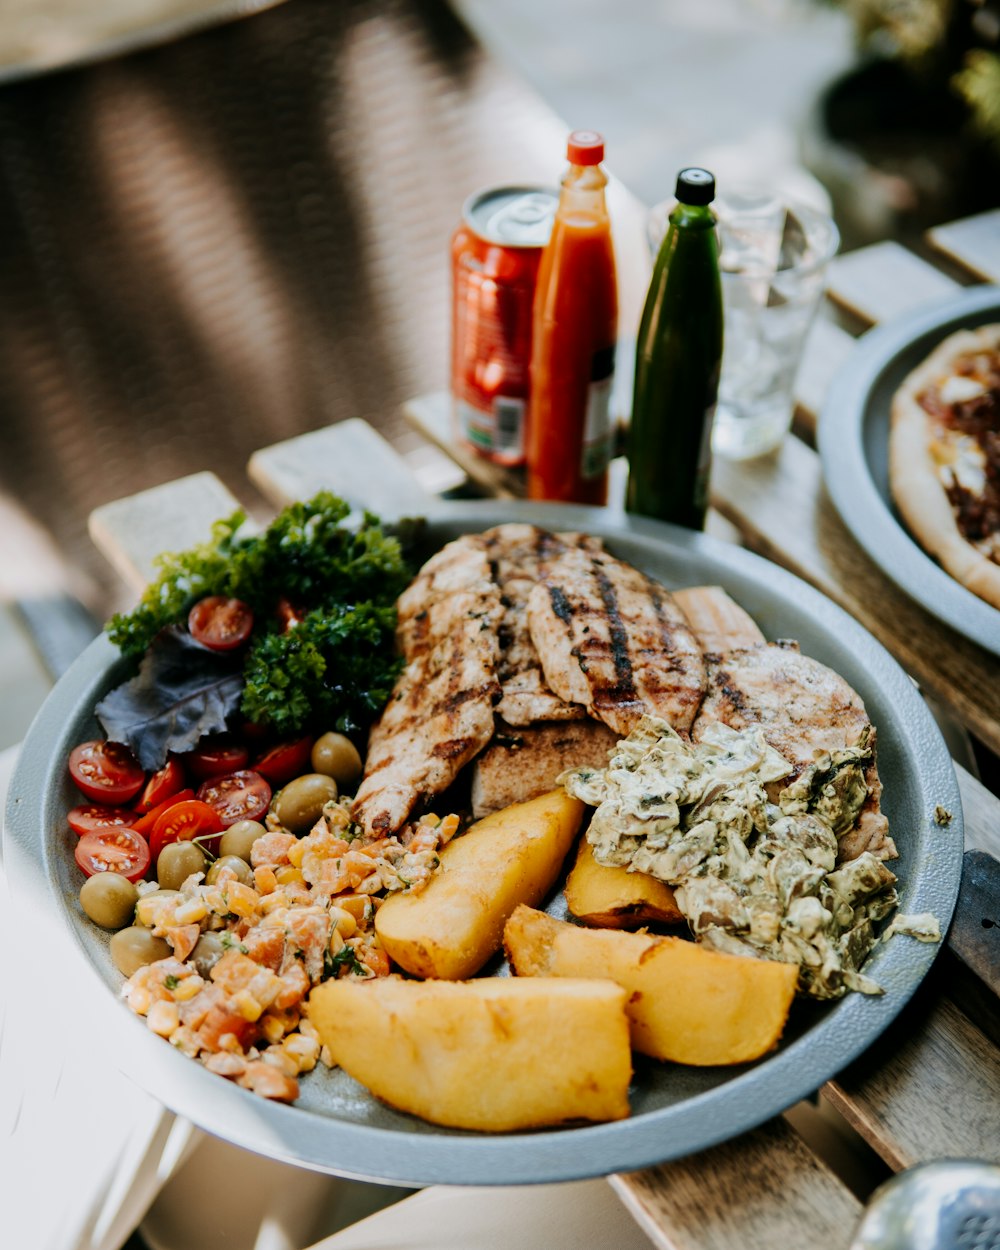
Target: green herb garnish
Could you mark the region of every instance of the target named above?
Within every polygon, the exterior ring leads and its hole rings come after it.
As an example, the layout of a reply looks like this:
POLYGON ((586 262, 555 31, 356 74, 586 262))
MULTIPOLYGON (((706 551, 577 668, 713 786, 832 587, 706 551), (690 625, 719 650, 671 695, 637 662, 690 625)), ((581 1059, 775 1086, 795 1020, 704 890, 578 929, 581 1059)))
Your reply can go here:
POLYGON ((242 714, 282 735, 316 725, 353 733, 368 726, 388 698, 400 667, 394 648, 395 602, 411 577, 399 539, 383 531, 377 518, 366 512, 357 526, 345 527, 350 505, 329 492, 320 492, 309 502, 290 505, 260 534, 244 534, 246 517, 241 511, 214 525, 211 540, 186 552, 160 556, 157 576, 134 611, 111 618, 107 633, 127 657, 142 657, 167 626, 184 626, 190 609, 205 596, 218 595, 240 599, 254 611, 254 630, 243 661, 242 714))

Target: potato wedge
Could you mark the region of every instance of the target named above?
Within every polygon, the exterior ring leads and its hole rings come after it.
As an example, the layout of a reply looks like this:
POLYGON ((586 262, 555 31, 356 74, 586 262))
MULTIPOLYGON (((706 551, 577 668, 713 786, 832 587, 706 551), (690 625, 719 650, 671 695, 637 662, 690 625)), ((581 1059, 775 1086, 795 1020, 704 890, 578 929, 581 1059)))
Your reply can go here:
POLYGON ((594 859, 591 845, 584 837, 579 844, 576 860, 567 880, 565 894, 568 910, 584 924, 593 927, 633 929, 651 922, 670 924, 681 923, 684 918, 675 901, 673 891, 669 885, 643 873, 629 872, 625 867, 601 865, 594 859))
POLYGON ((627 1005, 633 1048, 655 1058, 699 1066, 745 1063, 769 1051, 780 1038, 795 991, 798 970, 795 965, 722 954, 680 938, 584 929, 522 905, 514 912, 505 929, 504 945, 518 975, 579 977, 583 975, 609 977, 630 992, 627 1005))
POLYGON ((369 981, 331 980, 313 990, 306 1011, 335 1062, 385 1103, 447 1127, 496 1132, 539 1127, 578 1119, 599 1121, 625 1118, 629 1113, 627 1093, 631 1072, 628 1023, 624 1011, 626 992, 608 980, 490 979, 461 983, 436 981, 421 983, 393 977, 369 981))
POLYGON ((390 896, 376 913, 375 929, 386 952, 399 966, 416 977, 461 980, 474 975, 501 946, 504 924, 518 903, 538 904, 553 884, 581 823, 585 805, 559 789, 525 803, 515 804, 483 819, 442 849, 440 869, 420 894, 401 893, 390 896))

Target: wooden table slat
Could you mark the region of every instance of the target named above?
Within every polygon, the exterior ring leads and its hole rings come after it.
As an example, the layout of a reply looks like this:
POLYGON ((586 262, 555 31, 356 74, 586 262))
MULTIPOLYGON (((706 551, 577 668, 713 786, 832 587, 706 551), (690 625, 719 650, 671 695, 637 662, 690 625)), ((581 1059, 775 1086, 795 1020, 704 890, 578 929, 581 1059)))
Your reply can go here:
POLYGON ((109 503, 94 510, 89 517, 89 533, 96 546, 128 584, 139 593, 156 574, 155 559, 161 552, 183 550, 208 539, 214 522, 231 514, 242 506, 216 475, 210 472, 201 472, 109 503))
POLYGON ((913 677, 989 747, 1000 753, 1000 659, 938 622, 892 584, 857 545, 840 520, 823 487, 819 457, 798 439, 788 438, 776 455, 743 462, 717 460, 713 467, 712 492, 714 505, 742 531, 748 544, 816 586, 843 607, 884 643, 913 677))
POLYGON ((830 264, 828 290, 830 297, 864 321, 872 323, 887 320, 930 302, 947 297, 959 290, 957 283, 895 242, 883 242, 840 255, 830 264))
POLYGON ((976 276, 986 281, 1000 282, 1000 209, 995 209, 959 221, 935 227, 928 231, 927 237, 931 244, 944 255, 955 261, 976 276))
POLYGON ((855 338, 827 317, 820 315, 815 321, 806 340, 802 359, 796 377, 794 392, 800 422, 811 435, 815 436, 816 424, 832 382, 841 368, 846 362, 856 343, 855 338))
POLYGON ((951 1001, 935 993, 936 982, 925 985, 889 1031, 857 1062, 824 1087, 825 1096, 896 1171, 938 1157, 970 1157, 1000 1163, 1000 1135, 997 1110, 1000 1105, 1000 1052, 951 1001))
POLYGON ((447 391, 438 391, 407 401, 403 406, 403 414, 411 424, 438 447, 456 461, 470 479, 496 498, 507 499, 517 498, 523 495, 523 474, 503 468, 478 455, 455 439, 450 414, 451 400, 447 391))
POLYGON ((331 490, 358 508, 367 508, 387 517, 410 515, 426 510, 429 498, 419 485, 404 459, 384 437, 363 419, 353 419, 307 433, 254 452, 248 464, 248 477, 280 508, 296 500, 309 499, 322 489, 331 490))
POLYGON ((861 1204, 805 1144, 786 1122, 778 1118, 750 1133, 696 1155, 639 1172, 612 1176, 611 1183, 645 1232, 660 1250, 769 1250, 790 1245, 835 1250, 848 1244, 850 1231, 860 1216, 861 1204))

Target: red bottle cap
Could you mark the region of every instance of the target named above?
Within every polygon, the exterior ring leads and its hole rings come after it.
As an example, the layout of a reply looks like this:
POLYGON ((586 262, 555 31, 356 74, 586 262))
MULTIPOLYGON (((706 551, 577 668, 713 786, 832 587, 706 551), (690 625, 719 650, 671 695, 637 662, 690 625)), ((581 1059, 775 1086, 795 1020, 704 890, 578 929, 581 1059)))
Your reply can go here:
POLYGON ((579 130, 572 132, 569 136, 567 144, 567 158, 571 164, 588 166, 600 164, 604 158, 604 137, 595 131, 579 130))

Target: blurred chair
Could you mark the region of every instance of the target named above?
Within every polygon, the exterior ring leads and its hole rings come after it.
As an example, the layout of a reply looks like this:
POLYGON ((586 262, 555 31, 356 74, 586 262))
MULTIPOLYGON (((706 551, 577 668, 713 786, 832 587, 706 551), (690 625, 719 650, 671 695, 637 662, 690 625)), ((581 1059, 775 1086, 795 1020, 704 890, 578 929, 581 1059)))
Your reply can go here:
POLYGON ((86 537, 85 516, 102 502, 208 467, 253 505, 243 468, 254 448, 348 417, 365 416, 404 451, 415 444, 397 412, 402 399, 447 384, 450 234, 470 191, 506 181, 554 181, 565 129, 532 92, 491 61, 446 4, 432 0, 291 0, 266 12, 119 59, 5 85, 0 94, 0 489, 46 529, 72 564, 105 585, 109 575, 86 537))

